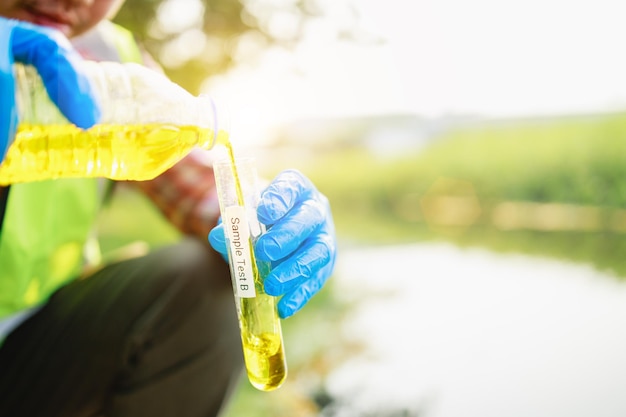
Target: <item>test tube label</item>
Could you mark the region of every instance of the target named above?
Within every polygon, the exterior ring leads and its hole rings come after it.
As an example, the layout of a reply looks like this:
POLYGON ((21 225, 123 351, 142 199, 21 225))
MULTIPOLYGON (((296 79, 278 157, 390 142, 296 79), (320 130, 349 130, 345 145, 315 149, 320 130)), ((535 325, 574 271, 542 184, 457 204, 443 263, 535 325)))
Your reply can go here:
POLYGON ((239 206, 230 206, 225 209, 224 224, 229 241, 230 251, 230 257, 233 279, 235 284, 236 296, 242 298, 251 298, 256 296, 254 281, 254 276, 251 253, 252 249, 250 235, 250 230, 246 214, 245 207, 239 206))

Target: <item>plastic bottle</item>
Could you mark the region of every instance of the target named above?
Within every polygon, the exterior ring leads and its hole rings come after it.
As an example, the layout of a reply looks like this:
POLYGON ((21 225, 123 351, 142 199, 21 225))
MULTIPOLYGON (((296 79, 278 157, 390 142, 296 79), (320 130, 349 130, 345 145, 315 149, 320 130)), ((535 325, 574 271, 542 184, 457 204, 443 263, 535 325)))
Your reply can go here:
POLYGON ((16 64, 16 100, 20 119, 15 139, 0 167, 0 185, 62 177, 103 177, 119 180, 147 180, 155 177, 179 161, 196 145, 209 150, 217 142, 228 144, 228 134, 212 99, 207 96, 195 97, 160 73, 137 64, 106 62, 86 62, 88 74, 96 89, 103 112, 100 122, 89 130, 83 130, 70 123, 50 100, 39 76, 33 67, 16 64))

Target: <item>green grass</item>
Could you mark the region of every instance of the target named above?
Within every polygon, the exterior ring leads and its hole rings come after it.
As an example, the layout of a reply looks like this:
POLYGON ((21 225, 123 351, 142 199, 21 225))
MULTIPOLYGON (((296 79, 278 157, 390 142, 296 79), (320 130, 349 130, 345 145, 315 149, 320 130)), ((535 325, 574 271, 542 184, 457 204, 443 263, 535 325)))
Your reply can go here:
POLYGON ((618 114, 592 117, 493 123, 468 125, 453 129, 434 139, 431 145, 425 149, 393 159, 379 158, 363 149, 355 148, 317 157, 307 168, 306 172, 331 201, 339 235, 343 240, 376 243, 394 243, 412 241, 445 240, 461 245, 482 246, 498 251, 514 251, 587 263, 626 276, 626 266, 622 260, 626 245, 624 235, 604 230, 589 232, 549 232, 526 230, 504 232, 485 222, 485 212, 494 202, 507 201, 572 204, 612 209, 626 209, 626 115, 618 114), (474 194, 483 211, 483 217, 469 227, 437 229, 425 219, 420 202, 430 194, 453 195, 467 195, 474 194))
POLYGON ((393 200, 409 193, 423 194, 438 177, 449 177, 471 182, 481 198, 539 201, 556 201, 606 206, 624 207, 626 202, 626 115, 613 115, 596 118, 529 122, 519 124, 470 126, 453 130, 439 137, 425 150, 391 160, 380 159, 364 150, 355 149, 318 158, 315 163, 324 170, 310 169, 310 175, 343 211, 347 205, 362 203, 379 211, 388 206, 393 200))
POLYGON ((115 187, 111 198, 104 206, 101 212, 98 225, 98 234, 102 251, 105 255, 115 250, 138 241, 144 242, 154 248, 177 240, 180 236, 179 232, 169 223, 165 219, 155 206, 143 195, 127 186, 120 184, 115 187))

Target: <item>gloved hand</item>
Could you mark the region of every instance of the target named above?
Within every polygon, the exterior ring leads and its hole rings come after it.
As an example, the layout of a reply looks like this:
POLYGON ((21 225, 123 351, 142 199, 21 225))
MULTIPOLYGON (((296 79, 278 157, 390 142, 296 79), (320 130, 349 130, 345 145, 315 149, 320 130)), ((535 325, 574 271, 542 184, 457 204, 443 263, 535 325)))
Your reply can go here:
MULTIPOLYGON (((287 170, 279 174, 261 194, 257 215, 260 222, 266 225, 268 231, 256 241, 255 252, 258 260, 272 262, 272 268, 264 283, 266 293, 273 296, 282 296, 278 303, 278 310, 280 318, 286 318, 296 313, 320 290, 333 271, 336 257, 336 237, 329 202, 302 173, 294 170, 287 170)), ((225 257, 227 253, 223 227, 221 223, 209 233, 209 240, 213 248, 225 257)))
POLYGON ((97 122, 100 116, 100 110, 93 88, 81 69, 82 57, 73 49, 66 37, 56 30, 0 17, 0 164, 4 158, 7 149, 13 139, 17 123, 17 112, 15 106, 15 83, 12 66, 14 62, 30 64, 37 68, 51 99, 71 122, 82 128, 88 128, 97 122))

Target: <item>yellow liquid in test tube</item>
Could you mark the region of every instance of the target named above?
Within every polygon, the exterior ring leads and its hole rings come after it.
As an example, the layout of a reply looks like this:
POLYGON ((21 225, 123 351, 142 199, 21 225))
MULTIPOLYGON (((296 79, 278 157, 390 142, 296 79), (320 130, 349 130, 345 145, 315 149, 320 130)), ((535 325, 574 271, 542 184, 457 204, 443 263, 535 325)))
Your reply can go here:
MULTIPOLYGON (((265 391, 270 391, 280 387, 287 377, 287 365, 283 345, 281 325, 276 306, 276 298, 265 293, 263 283, 265 278, 269 272, 269 263, 257 262, 254 253, 254 242, 251 237, 248 243, 256 293, 255 297, 236 297, 243 348, 244 357, 248 379, 255 388, 265 391)), ((239 205, 244 207, 244 197, 237 170, 232 147, 227 137, 218 138, 218 142, 226 147, 228 151, 239 205)))

